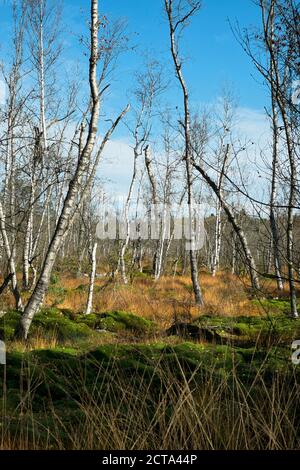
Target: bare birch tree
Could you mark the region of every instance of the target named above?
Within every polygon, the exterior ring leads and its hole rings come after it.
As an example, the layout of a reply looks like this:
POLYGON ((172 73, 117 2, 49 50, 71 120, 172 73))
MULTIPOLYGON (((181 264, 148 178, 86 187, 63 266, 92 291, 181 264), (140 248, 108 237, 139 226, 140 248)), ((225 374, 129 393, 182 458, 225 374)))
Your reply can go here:
MULTIPOLYGON (((165 0, 165 7, 168 19, 170 39, 170 48, 177 78, 179 82, 182 91, 184 112, 184 120, 183 124, 185 144, 184 158, 186 167, 187 190, 189 210, 190 230, 191 236, 193 232, 192 226, 193 218, 193 194, 192 179, 193 181, 191 159, 192 155, 191 142, 191 124, 188 89, 183 75, 182 66, 182 61, 179 56, 179 47, 178 40, 181 32, 191 18, 200 9, 200 2, 192 0, 185 2, 169 0, 165 0)), ((198 270, 196 252, 193 248, 189 250, 190 259, 191 275, 193 286, 195 302, 200 305, 204 304, 198 277, 198 270)))
MULTIPOLYGON (((290 296, 291 315, 298 319, 294 262, 294 221, 296 205, 297 184, 298 138, 299 110, 292 101, 292 81, 299 77, 298 57, 299 47, 298 23, 299 13, 296 1, 290 0, 286 4, 280 0, 259 0, 259 6, 261 11, 262 25, 261 31, 257 34, 256 39, 264 48, 267 53, 267 57, 262 57, 252 49, 255 42, 249 33, 242 34, 239 30, 237 36, 243 48, 248 55, 259 72, 265 80, 271 91, 271 98, 272 104, 281 121, 281 126, 277 128, 276 139, 280 135, 281 145, 285 148, 288 165, 286 169, 288 174, 288 202, 286 206, 286 215, 287 219, 286 228, 286 259, 290 296)), ((273 146, 273 174, 276 169, 277 149, 273 146)), ((274 173, 272 180, 271 198, 275 200, 274 173)), ((274 260, 277 265, 276 280, 280 282, 278 261, 274 260)), ((271 211, 275 209, 274 203, 271 199, 271 211)), ((274 230, 275 226, 272 219, 273 227, 272 232, 274 240, 274 230)), ((274 211, 270 217, 274 217, 274 211)))
POLYGON ((90 165, 93 152, 95 148, 97 134, 100 109, 100 100, 103 90, 99 90, 97 74, 97 64, 101 56, 98 43, 99 39, 98 35, 101 22, 99 21, 98 4, 98 0, 91 0, 90 52, 89 69, 89 75, 90 95, 91 99, 89 124, 85 144, 81 154, 78 160, 74 175, 71 180, 68 189, 60 216, 56 226, 54 234, 49 245, 39 278, 32 294, 26 306, 20 322, 16 330, 16 336, 20 338, 26 339, 34 316, 39 309, 42 303, 49 284, 51 274, 56 257, 69 228, 73 221, 78 209, 78 203, 77 198, 80 194, 80 203, 86 197, 95 174, 100 157, 106 144, 114 130, 129 108, 127 106, 113 123, 105 135, 99 147, 96 152, 96 156, 84 189, 81 187, 82 179, 90 165))
POLYGON ((143 73, 136 74, 137 87, 134 91, 136 105, 133 109, 135 121, 132 130, 128 127, 132 136, 134 141, 133 152, 133 171, 128 193, 126 200, 124 210, 125 232, 125 239, 121 246, 120 255, 120 265, 121 275, 124 285, 128 283, 126 272, 125 254, 130 240, 130 216, 129 212, 138 170, 138 158, 142 155, 149 138, 151 131, 153 109, 155 105, 155 101, 163 89, 162 72, 160 65, 157 62, 153 61, 147 64, 146 71, 143 73))
POLYGON ((8 263, 9 275, 11 275, 13 293, 15 297, 16 308, 22 311, 23 307, 18 285, 16 266, 16 242, 17 238, 16 215, 16 182, 17 150, 18 131, 23 118, 22 115, 23 105, 26 98, 21 95, 23 64, 25 19, 26 15, 26 5, 23 1, 20 6, 14 1, 12 6, 13 20, 13 35, 12 60, 9 72, 2 65, 2 74, 7 86, 7 99, 5 116, 7 116, 6 121, 6 136, 4 150, 4 162, 5 172, 3 194, 3 204, 0 200, 0 228, 4 247, 8 263))

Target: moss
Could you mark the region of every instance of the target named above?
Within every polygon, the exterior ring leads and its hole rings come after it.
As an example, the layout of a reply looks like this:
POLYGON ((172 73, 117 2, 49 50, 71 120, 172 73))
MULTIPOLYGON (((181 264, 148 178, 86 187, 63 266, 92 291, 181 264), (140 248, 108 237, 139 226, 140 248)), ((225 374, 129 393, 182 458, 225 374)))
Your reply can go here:
MULTIPOLYGON (((60 438, 68 442, 67 429, 77 429, 78 423, 84 422, 83 411, 88 404, 99 402, 104 408, 115 407, 121 417, 126 411, 126 402, 122 401, 122 394, 126 389, 132 398, 141 396, 147 389, 151 398, 147 407, 150 422, 157 411, 157 404, 166 390, 172 389, 172 383, 182 385, 182 391, 187 383, 193 392, 202 394, 202 386, 208 383, 222 387, 226 384, 225 393, 234 393, 237 382, 243 387, 251 404, 251 397, 274 382, 274 378, 282 378, 288 386, 290 380, 294 387, 299 378, 300 370, 293 367, 290 360, 290 349, 284 346, 279 348, 233 347, 226 345, 201 344, 188 341, 172 344, 169 337, 167 342, 162 341, 151 344, 106 344, 88 352, 75 348, 58 347, 50 350, 37 350, 24 353, 8 352, 7 359, 5 406, 11 433, 17 433, 17 420, 24 420, 25 428, 37 439, 47 430, 47 440, 55 435, 58 420, 54 421, 52 411, 63 425, 60 431, 60 438), (36 422, 34 430, 30 426, 36 422)), ((136 318, 141 319, 125 312, 109 312, 105 314, 73 315, 72 312, 52 308, 42 310, 34 321, 37 328, 42 326, 43 331, 51 331, 54 325, 65 335, 64 327, 67 329, 67 336, 74 334, 73 327, 77 330, 84 326, 90 336, 99 321, 109 318, 115 322, 123 323, 124 328, 136 329, 136 318)), ((270 323, 266 318, 220 318, 207 316, 197 320, 198 323, 217 326, 219 331, 235 328, 234 335, 240 338, 258 331, 269 331, 270 323)), ((299 324, 283 317, 275 317, 274 324, 278 331, 290 330, 294 333, 299 324)), ((171 402, 168 409, 168 420, 172 417, 173 405, 171 402)), ((11 312, 7 322, 16 320, 16 312, 11 312)), ((150 329, 156 326, 150 322, 150 329)), ((3 379, 3 374, 0 378, 0 386, 3 379)))
POLYGON ((51 286, 55 285, 59 283, 60 279, 58 274, 53 272, 51 275, 50 280, 50 286, 51 286))
POLYGON ((83 392, 88 394, 94 389, 96 381, 102 387, 113 385, 116 378, 115 400, 118 400, 118 388, 121 380, 125 383, 130 382, 132 387, 140 387, 141 380, 153 388, 153 393, 159 393, 160 388, 155 386, 164 378, 165 385, 173 376, 177 380, 192 380, 199 384, 209 380, 221 381, 225 377, 237 376, 243 382, 253 381, 258 374, 265 379, 266 383, 279 373, 293 377, 298 371, 293 369, 290 359, 290 350, 282 348, 261 349, 251 348, 233 348, 226 346, 203 345, 187 342, 173 345, 163 343, 136 345, 112 344, 102 346, 86 354, 81 354, 73 348, 58 348, 51 350, 37 350, 23 354, 14 352, 7 355, 7 366, 6 383, 8 392, 7 396, 9 406, 16 407, 20 400, 22 393, 27 393, 28 387, 33 387, 34 401, 34 410, 44 409, 49 399, 58 407, 65 401, 68 409, 76 406, 76 402, 80 402, 83 392))
POLYGON ((151 278, 149 272, 146 272, 134 271, 130 273, 131 280, 133 281, 135 279, 147 279, 151 278))
MULTIPOLYGON (((43 335, 46 339, 55 335, 59 341, 85 339, 94 334, 93 331, 85 324, 75 322, 69 318, 70 317, 59 310, 59 309, 53 307, 51 308, 44 308, 35 316, 30 330, 29 337, 34 337, 42 332, 43 335)), ((3 320, 5 340, 12 340, 15 328, 20 318, 20 313, 15 311, 9 311, 3 320)))
POLYGON ((55 334, 59 341, 76 340, 85 339, 92 335, 92 330, 86 325, 72 320, 58 310, 56 312, 52 310, 48 310, 39 313, 35 316, 31 330, 29 335, 34 335, 38 329, 44 332, 48 333, 55 334))
MULTIPOLYGON (((102 329, 106 339, 113 338, 113 334, 128 332, 141 336, 149 335, 156 331, 156 326, 154 322, 124 311, 116 311, 99 314, 83 315, 85 314, 75 314, 69 310, 61 310, 56 307, 44 307, 40 311, 34 318, 29 334, 29 338, 34 338, 41 335, 45 340, 55 338, 61 343, 67 343, 71 341, 75 347, 79 347, 85 350, 96 341, 100 339, 102 329)), ((2 335, 5 340, 9 341, 13 339, 15 328, 20 318, 20 313, 12 310, 7 313, 3 319, 2 335)))
MULTIPOLYGON (((272 315, 281 314, 289 315, 290 311, 290 303, 288 300, 284 299, 253 299, 252 302, 255 305, 259 306, 267 313, 272 315)), ((298 301, 298 305, 300 308, 300 304, 298 301)))
POLYGON ((80 324, 84 324, 88 326, 90 328, 94 330, 95 329, 100 329, 100 321, 99 314, 95 314, 93 313, 88 315, 82 314, 78 314, 74 316, 73 315, 73 320, 80 324))
POLYGON ((6 314, 2 319, 2 324, 3 332, 2 334, 5 341, 9 341, 13 339, 15 328, 20 319, 21 313, 14 310, 9 310, 6 314))
POLYGON ((230 317, 202 316, 195 320, 196 325, 214 328, 222 338, 227 339, 237 344, 244 342, 246 347, 251 342, 265 345, 279 343, 289 344, 294 339, 300 336, 300 322, 283 314, 276 314, 262 317, 252 317, 246 316, 230 317))
POLYGON ((149 275, 147 276, 151 276, 153 273, 153 266, 149 265, 145 265, 144 267, 143 265, 143 273, 149 275))
POLYGON ((105 330, 116 333, 121 332, 127 330, 131 331, 140 335, 147 334, 155 331, 156 327, 155 323, 151 321, 127 312, 121 311, 114 311, 110 312, 96 314, 92 314, 87 316, 83 315, 79 315, 77 318, 77 322, 87 325, 91 328, 95 329, 105 330))
POLYGON ((54 296, 55 296, 54 306, 55 305, 57 305, 61 303, 65 300, 68 290, 61 286, 54 285, 49 287, 48 292, 54 296))

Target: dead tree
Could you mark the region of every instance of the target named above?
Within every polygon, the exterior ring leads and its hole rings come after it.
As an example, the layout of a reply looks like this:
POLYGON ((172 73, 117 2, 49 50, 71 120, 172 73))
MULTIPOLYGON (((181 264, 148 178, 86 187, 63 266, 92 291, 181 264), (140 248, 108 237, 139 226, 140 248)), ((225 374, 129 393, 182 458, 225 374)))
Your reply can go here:
POLYGON ((259 279, 255 261, 250 249, 248 243, 246 236, 242 228, 238 222, 233 211, 229 205, 222 196, 222 194, 218 186, 208 174, 205 170, 202 165, 198 164, 193 160, 190 160, 193 166, 201 175, 213 191, 219 200, 221 205, 225 212, 242 246, 246 260, 247 265, 249 269, 253 289, 258 290, 260 289, 259 279))

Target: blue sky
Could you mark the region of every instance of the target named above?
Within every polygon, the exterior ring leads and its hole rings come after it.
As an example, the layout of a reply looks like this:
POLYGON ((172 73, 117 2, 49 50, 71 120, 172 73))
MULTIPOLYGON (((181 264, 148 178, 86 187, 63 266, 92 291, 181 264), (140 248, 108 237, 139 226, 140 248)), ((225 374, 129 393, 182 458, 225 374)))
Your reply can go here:
MULTIPOLYGON (((244 135, 259 142, 266 142, 267 128, 264 116, 264 106, 268 105, 267 92, 250 61, 234 37, 229 24, 238 21, 241 28, 259 26, 260 22, 259 9, 252 0, 203 0, 203 6, 185 33, 182 46, 185 58, 184 73, 190 90, 191 102, 194 110, 215 103, 224 85, 231 87, 238 100, 239 112, 239 126, 244 135)), ((123 18, 127 23, 127 33, 131 45, 136 46, 133 51, 128 51, 120 58, 107 103, 109 117, 113 117, 130 100, 130 93, 134 80, 134 74, 142 64, 142 56, 144 52, 162 62, 172 86, 168 88, 167 99, 172 105, 176 104, 181 105, 181 98, 170 58, 168 28, 163 8, 163 0, 99 0, 101 13, 112 19, 123 18)), ((79 36, 87 33, 86 22, 89 17, 89 2, 85 0, 62 0, 64 11, 63 19, 64 29, 62 37, 64 45, 64 57, 63 61, 66 72, 71 75, 79 68, 80 79, 86 80, 88 70, 82 48, 79 43, 79 36)), ((113 180, 112 188, 123 193, 127 191, 131 172, 132 154, 129 146, 126 127, 121 125, 105 153, 105 157, 100 170, 102 176, 113 180)), ((8 0, 0 0, 1 11, 0 24, 0 60, 5 60, 10 51, 7 39, 10 29, 8 0)))
MULTIPOLYGON (((210 103, 215 100, 224 84, 232 86, 241 106, 257 109, 262 108, 266 103, 266 91, 249 60, 232 34, 229 23, 237 20, 242 27, 260 25, 259 9, 252 0, 203 0, 202 8, 185 34, 183 44, 184 54, 187 60, 185 64, 185 75, 190 88, 193 103, 210 103)), ((148 55, 162 60, 169 74, 173 74, 169 54, 168 31, 163 6, 163 0, 99 0, 101 12, 111 18, 124 18, 128 25, 127 32, 131 44, 136 46, 135 50, 127 53, 120 59, 113 90, 113 98, 116 103, 126 99, 132 82, 134 71, 138 69, 143 51, 147 51, 148 55)), ((79 35, 86 32, 85 22, 89 15, 89 2, 85 0, 63 0, 64 10, 64 30, 63 39, 66 47, 64 52, 67 64, 71 64, 70 59, 81 64, 84 60, 78 40, 79 35)), ((7 36, 10 28, 9 19, 10 1, 1 0, 0 34, 0 56, 8 50, 7 36)), ((178 96, 175 89, 174 97, 178 96)))
MULTIPOLYGON (((211 103, 219 93, 221 88, 225 83, 232 84, 239 99, 240 105, 244 107, 259 108, 265 105, 266 95, 265 89, 261 84, 252 65, 231 32, 229 21, 233 23, 237 20, 242 27, 251 27, 260 24, 259 9, 252 0, 203 0, 203 6, 184 36, 183 50, 187 60, 185 67, 185 74, 191 90, 192 99, 194 103, 211 103)), ((128 34, 133 44, 138 46, 135 52, 127 53, 120 62, 120 73, 123 82, 116 88, 122 93, 130 84, 132 77, 132 71, 137 68, 142 51, 147 51, 155 57, 161 58, 169 67, 167 22, 164 13, 162 0, 105 0, 100 2, 100 7, 104 13, 113 18, 121 17, 127 20, 128 26, 128 34)), ((66 11, 70 7, 72 14, 72 28, 76 29, 82 22, 83 15, 88 16, 88 2, 84 0, 65 0, 66 11)))

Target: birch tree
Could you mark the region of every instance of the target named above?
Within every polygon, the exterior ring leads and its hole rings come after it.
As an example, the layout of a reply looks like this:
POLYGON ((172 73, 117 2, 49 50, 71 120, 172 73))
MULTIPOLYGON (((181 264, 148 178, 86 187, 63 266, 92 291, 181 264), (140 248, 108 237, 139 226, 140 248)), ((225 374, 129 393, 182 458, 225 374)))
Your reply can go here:
POLYGON ((97 248, 98 244, 95 238, 95 231, 93 227, 92 219, 93 213, 92 215, 91 200, 89 202, 90 210, 88 216, 88 228, 87 226, 88 231, 89 247, 88 251, 90 263, 90 267, 89 286, 87 302, 85 312, 86 316, 87 315, 91 314, 93 306, 93 302, 94 286, 96 274, 97 262, 97 248))
POLYGON ((101 52, 105 55, 105 51, 99 51, 99 31, 100 25, 98 9, 98 0, 91 0, 90 46, 89 71, 90 103, 90 114, 86 139, 83 149, 79 157, 74 174, 70 182, 59 219, 55 228, 54 234, 50 242, 41 271, 40 275, 33 292, 26 306, 16 331, 16 336, 23 339, 27 339, 28 333, 33 319, 43 302, 49 283, 51 274, 56 257, 70 226, 71 226, 77 213, 78 209, 83 200, 87 195, 96 172, 97 166, 104 148, 111 135, 129 108, 126 107, 112 124, 104 136, 96 152, 92 167, 84 188, 81 186, 82 180, 90 165, 94 149, 95 149, 100 109, 100 99, 103 92, 99 87, 97 72, 97 64, 101 58, 101 52), (80 199, 79 204, 77 199, 79 195, 80 199))
POLYGON ((260 286, 257 267, 255 261, 248 244, 247 238, 232 209, 229 204, 226 203, 218 186, 203 167, 202 165, 198 164, 192 159, 192 164, 194 168, 198 171, 205 180, 210 187, 214 192, 223 208, 236 234, 239 239, 244 251, 245 256, 247 265, 249 269, 251 278, 252 285, 255 290, 259 290, 260 286))
POLYGON ((5 124, 5 135, 3 152, 4 166, 4 175, 3 202, 0 200, 0 229, 4 248, 8 264, 9 274, 11 276, 12 288, 15 299, 16 308, 22 311, 23 307, 18 284, 16 268, 16 242, 17 238, 16 215, 16 173, 18 153, 17 148, 19 144, 19 130, 23 123, 23 106, 27 96, 22 96, 21 90, 22 86, 24 54, 24 36, 26 9, 26 5, 23 1, 20 6, 14 1, 12 5, 13 30, 12 58, 9 70, 3 66, 1 67, 2 75, 5 81, 7 89, 7 93, 6 108, 3 114, 3 120, 5 124))
POLYGON ((160 66, 157 62, 153 61, 148 63, 145 72, 136 74, 137 87, 134 91, 134 95, 136 104, 133 108, 134 118, 135 122, 133 128, 128 127, 134 141, 133 150, 133 170, 128 193, 125 203, 124 211, 125 233, 125 239, 121 246, 120 255, 120 265, 121 275, 124 285, 128 283, 126 272, 125 254, 130 240, 130 216, 129 212, 138 170, 138 159, 142 156, 150 136, 151 130, 153 109, 155 105, 155 101, 163 89, 162 78, 161 79, 162 71, 160 66))
MULTIPOLYGON (((184 120, 183 124, 185 145, 184 158, 186 169, 187 193, 189 210, 190 234, 192 235, 193 231, 192 227, 193 217, 193 188, 192 184, 193 178, 191 160, 192 155, 191 142, 191 123, 189 99, 189 92, 184 77, 182 67, 182 60, 179 55, 179 40, 181 32, 191 18, 200 9, 200 2, 192 0, 187 0, 185 3, 177 0, 165 0, 165 8, 168 20, 170 41, 170 50, 175 69, 176 76, 180 85, 182 93, 184 113, 184 120)), ((198 277, 198 270, 196 252, 193 248, 189 250, 191 274, 192 281, 195 299, 196 304, 203 305, 203 299, 198 277)))
MULTIPOLYGON (((299 139, 298 135, 299 117, 300 113, 299 109, 293 102, 293 81, 299 79, 300 73, 298 64, 299 52, 299 40, 298 27, 300 15, 298 4, 295 0, 289 0, 285 3, 280 0, 259 0, 262 26, 254 39, 247 31, 244 35, 238 31, 238 38, 242 46, 263 78, 271 91, 272 106, 276 105, 275 111, 282 124, 277 129, 276 139, 280 136, 280 144, 285 150, 287 157, 284 166, 288 191, 288 201, 285 206, 286 212, 286 261, 288 272, 288 279, 290 294, 290 301, 291 315, 298 319, 294 261, 294 223, 298 183, 299 139), (262 57, 253 47, 257 43, 263 47, 266 54, 262 57)), ((270 219, 274 217, 274 207, 275 191, 274 182, 275 174, 272 178, 271 201, 271 212, 270 219)), ((278 153, 274 145, 278 143, 273 142, 273 173, 276 168, 276 160, 278 153)), ((277 265, 277 280, 281 288, 278 261, 274 260, 277 265)), ((275 226, 272 219, 273 227, 272 231, 276 241, 275 226)), ((277 120, 277 115, 273 115, 277 120)))
POLYGON ((222 185, 223 186, 224 177, 229 156, 230 152, 230 145, 226 143, 226 146, 222 148, 223 154, 224 152, 222 164, 218 177, 217 186, 221 197, 217 198, 216 213, 215 236, 215 243, 213 260, 212 271, 212 276, 215 277, 218 269, 219 269, 220 257, 221 244, 222 228, 222 222, 221 218, 222 212, 222 205, 220 201, 224 198, 222 185))

